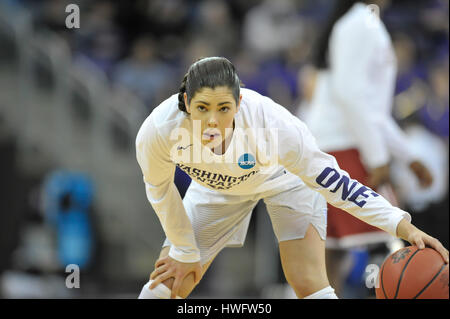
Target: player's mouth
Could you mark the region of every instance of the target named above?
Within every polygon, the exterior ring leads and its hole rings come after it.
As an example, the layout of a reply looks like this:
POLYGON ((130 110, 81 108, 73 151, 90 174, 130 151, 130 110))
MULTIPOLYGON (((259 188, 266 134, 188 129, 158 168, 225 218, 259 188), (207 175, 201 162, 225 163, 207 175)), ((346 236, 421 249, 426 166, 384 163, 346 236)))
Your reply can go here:
POLYGON ((212 130, 210 131, 205 131, 203 134, 203 139, 206 140, 213 140, 217 139, 222 135, 216 130, 212 130))

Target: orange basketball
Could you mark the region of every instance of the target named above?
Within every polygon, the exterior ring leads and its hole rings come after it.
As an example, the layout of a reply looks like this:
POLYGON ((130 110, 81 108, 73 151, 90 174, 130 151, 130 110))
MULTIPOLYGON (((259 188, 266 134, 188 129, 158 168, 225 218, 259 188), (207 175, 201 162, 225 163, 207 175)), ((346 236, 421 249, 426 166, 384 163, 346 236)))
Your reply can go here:
POLYGON ((431 248, 425 248, 420 250, 415 246, 409 246, 401 249, 390 255, 384 262, 380 270, 378 278, 378 284, 376 288, 376 299, 449 299, 449 267, 438 252, 431 248))

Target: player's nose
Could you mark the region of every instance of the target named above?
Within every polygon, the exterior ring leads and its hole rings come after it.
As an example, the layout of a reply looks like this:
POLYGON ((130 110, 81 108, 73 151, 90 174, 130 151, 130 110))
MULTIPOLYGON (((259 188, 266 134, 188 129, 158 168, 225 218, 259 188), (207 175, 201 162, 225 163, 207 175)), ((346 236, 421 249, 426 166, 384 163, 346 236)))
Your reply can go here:
POLYGON ((208 124, 208 127, 210 127, 214 128, 218 126, 218 122, 216 117, 214 116, 216 115, 211 115, 213 116, 209 117, 207 124, 208 124))

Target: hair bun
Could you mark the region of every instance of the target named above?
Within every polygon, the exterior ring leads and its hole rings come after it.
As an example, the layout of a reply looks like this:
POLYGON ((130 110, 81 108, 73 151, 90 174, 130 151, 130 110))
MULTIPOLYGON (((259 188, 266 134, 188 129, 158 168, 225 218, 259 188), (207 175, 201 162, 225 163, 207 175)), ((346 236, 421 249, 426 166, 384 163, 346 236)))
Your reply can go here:
POLYGON ((186 86, 187 78, 188 74, 186 74, 183 79, 183 80, 179 89, 178 99, 179 103, 178 104, 178 108, 182 111, 187 113, 187 111, 184 99, 184 94, 186 91, 186 86))

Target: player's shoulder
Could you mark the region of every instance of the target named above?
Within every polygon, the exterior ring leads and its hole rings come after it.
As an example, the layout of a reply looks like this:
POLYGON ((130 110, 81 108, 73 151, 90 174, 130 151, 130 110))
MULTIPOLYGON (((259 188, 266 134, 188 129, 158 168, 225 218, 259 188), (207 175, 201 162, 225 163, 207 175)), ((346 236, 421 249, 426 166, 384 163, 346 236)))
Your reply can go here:
POLYGON ((336 22, 336 26, 341 27, 352 25, 356 23, 359 23, 367 17, 367 13, 369 13, 369 9, 368 9, 367 5, 366 5, 362 3, 356 3, 336 22))
POLYGON ((257 102, 264 96, 259 93, 251 89, 247 88, 240 88, 240 91, 242 95, 243 99, 243 101, 253 102, 257 102))
POLYGON ((241 104, 240 110, 238 114, 246 119, 249 126, 256 126, 260 127, 264 126, 264 123, 266 118, 266 114, 271 112, 269 111, 272 107, 273 101, 269 98, 263 95, 256 91, 249 89, 245 88, 241 88, 242 99, 241 104))
POLYGON ((148 116, 143 122, 141 126, 137 135, 137 140, 141 138, 145 138, 153 134, 164 134, 179 126, 187 117, 185 113, 178 109, 178 94, 174 94, 162 102, 158 106, 154 108, 148 116))
POLYGON ((272 127, 281 128, 295 123, 300 120, 288 110, 285 106, 281 105, 268 96, 265 96, 253 90, 245 89, 242 93, 243 98, 241 106, 242 114, 250 119, 251 125, 261 127, 272 127))
POLYGON ((153 119, 154 123, 158 126, 163 126, 175 121, 183 120, 185 118, 185 114, 178 108, 179 99, 178 101, 178 93, 172 95, 168 98, 160 103, 157 107, 154 108, 149 116, 153 119))
POLYGON ((352 35, 366 34, 367 37, 367 32, 374 33, 378 32, 383 25, 376 8, 362 3, 355 3, 353 7, 344 15, 336 22, 333 32, 338 34, 342 34, 348 37, 352 35))
POLYGON ((248 110, 254 113, 266 109, 264 108, 269 108, 273 107, 276 103, 270 98, 259 93, 259 92, 249 89, 245 88, 241 88, 242 99, 242 103, 241 106, 249 108, 248 109, 248 110))

